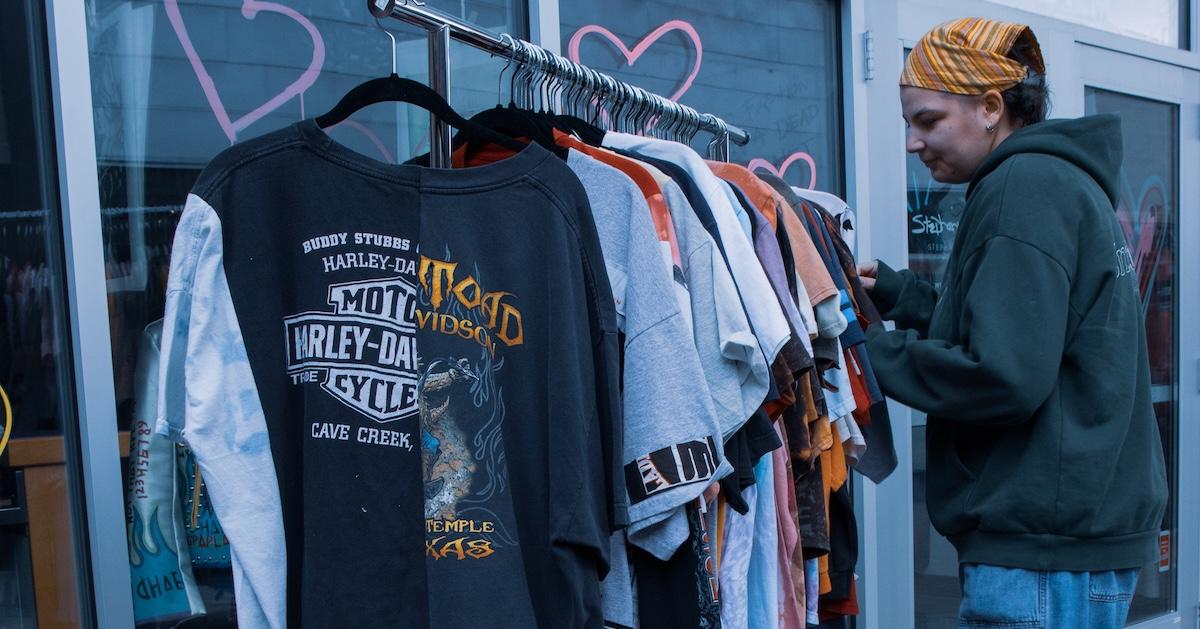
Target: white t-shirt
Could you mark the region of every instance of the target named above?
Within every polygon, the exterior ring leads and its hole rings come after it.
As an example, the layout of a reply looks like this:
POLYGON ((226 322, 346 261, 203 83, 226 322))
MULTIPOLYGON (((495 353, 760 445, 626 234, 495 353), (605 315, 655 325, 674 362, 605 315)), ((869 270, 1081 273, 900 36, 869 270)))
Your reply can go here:
POLYGON ((712 210, 726 255, 729 268, 759 343, 768 363, 772 363, 791 335, 790 328, 765 274, 755 255, 752 243, 739 221, 721 180, 713 173, 702 157, 689 147, 680 143, 610 131, 606 133, 603 144, 640 153, 674 163, 684 169, 693 180, 712 210))
POLYGON ((722 419, 724 437, 728 438, 762 405, 769 388, 769 367, 760 349, 740 300, 737 288, 712 238, 696 216, 682 191, 673 180, 663 182, 664 199, 670 209, 684 265, 684 273, 689 285, 694 324, 693 332, 709 386, 722 419))

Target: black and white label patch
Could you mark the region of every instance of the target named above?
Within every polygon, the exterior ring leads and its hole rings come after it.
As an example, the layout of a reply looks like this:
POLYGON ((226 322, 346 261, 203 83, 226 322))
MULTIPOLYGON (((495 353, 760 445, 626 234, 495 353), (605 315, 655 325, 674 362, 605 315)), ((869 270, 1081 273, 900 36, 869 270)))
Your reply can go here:
POLYGON ((320 383, 322 389, 347 406, 380 423, 387 423, 415 415, 418 411, 418 361, 415 336, 417 295, 416 287, 401 276, 333 285, 329 287, 328 303, 334 308, 332 312, 303 312, 284 318, 287 348, 287 370, 294 384, 320 383))
POLYGON ((644 455, 625 465, 625 480, 631 504, 636 504, 656 494, 677 487, 710 481, 719 467, 716 443, 711 436, 704 441, 694 440, 673 445, 644 455))

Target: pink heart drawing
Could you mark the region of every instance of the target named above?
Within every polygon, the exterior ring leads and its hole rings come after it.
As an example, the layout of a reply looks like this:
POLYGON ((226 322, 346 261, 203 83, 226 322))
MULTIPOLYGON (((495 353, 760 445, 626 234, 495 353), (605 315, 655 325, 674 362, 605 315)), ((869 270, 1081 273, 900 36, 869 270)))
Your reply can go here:
POLYGON ((280 4, 255 0, 244 0, 241 9, 242 17, 252 21, 260 11, 279 14, 289 18, 301 25, 308 33, 313 43, 313 51, 310 63, 297 79, 276 95, 243 116, 235 120, 231 119, 214 82, 193 44, 178 5, 178 0, 164 0, 168 18, 200 84, 218 123, 231 143, 236 141, 237 133, 280 107, 294 97, 304 92, 313 85, 322 69, 325 55, 325 46, 322 38, 314 24, 292 8, 280 4))
POLYGON ((696 52, 696 56, 692 69, 678 89, 669 98, 676 101, 690 88, 700 71, 702 59, 702 44, 699 34, 690 23, 680 20, 670 20, 658 27, 647 35, 630 50, 618 37, 605 27, 596 24, 583 26, 571 36, 568 46, 568 57, 576 63, 580 63, 580 44, 583 37, 593 33, 604 37, 624 55, 627 65, 632 66, 644 54, 647 49, 669 31, 681 31, 693 42, 696 52))
POLYGON ((777 168, 770 162, 762 158, 754 158, 746 165, 747 169, 753 171, 760 167, 773 173, 782 180, 786 171, 795 161, 803 161, 808 165, 810 182, 807 187, 810 190, 815 190, 817 175, 816 165, 814 159, 806 152, 800 151, 789 155, 783 162, 781 166, 777 168))

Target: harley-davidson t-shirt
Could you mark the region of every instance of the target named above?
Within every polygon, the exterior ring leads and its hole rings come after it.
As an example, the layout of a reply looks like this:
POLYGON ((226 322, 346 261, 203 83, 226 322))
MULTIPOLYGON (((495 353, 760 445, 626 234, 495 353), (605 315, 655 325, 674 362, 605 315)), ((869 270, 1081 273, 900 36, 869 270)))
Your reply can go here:
POLYGON ((173 248, 164 331, 158 430, 193 448, 233 551, 239 624, 244 627, 337 626, 472 627, 601 627, 598 583, 606 570, 610 524, 626 520, 620 464, 621 427, 617 337, 611 292, 584 190, 566 165, 536 144, 501 162, 474 168, 443 170, 376 162, 334 142, 311 120, 233 147, 212 160, 188 198, 173 248))

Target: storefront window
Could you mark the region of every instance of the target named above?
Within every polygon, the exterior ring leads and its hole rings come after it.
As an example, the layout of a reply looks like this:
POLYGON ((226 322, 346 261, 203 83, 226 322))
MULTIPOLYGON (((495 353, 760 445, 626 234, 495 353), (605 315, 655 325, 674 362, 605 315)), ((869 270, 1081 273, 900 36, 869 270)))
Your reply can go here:
POLYGON ((1188 0, 1141 0, 1135 3, 1124 0, 1092 0, 1088 2, 1069 0, 992 0, 997 3, 1083 25, 1172 47, 1188 48, 1188 0))
MULTIPOLYGON (((790 184, 841 194, 844 190, 838 25, 838 3, 829 0, 771 1, 751 3, 686 3, 655 1, 586 2, 571 0, 560 3, 562 51, 571 58, 623 80, 721 118, 750 132, 753 140, 746 147, 731 146, 730 157, 734 163, 761 165, 780 173, 790 184)), ((700 133, 693 146, 702 152, 711 135, 700 133)))
MULTIPOLYGON (((206 611, 208 626, 233 626, 235 614, 228 553, 223 534, 206 501, 202 481, 186 451, 152 438, 155 349, 173 233, 188 191, 207 162, 225 147, 328 111, 352 86, 391 72, 392 43, 361 2, 297 0, 283 4, 234 0, 87 0, 87 9, 97 154, 119 430, 133 436, 132 456, 125 466, 129 500, 127 506, 135 616, 140 623, 171 622, 206 611)), ((383 162, 400 162, 428 150, 428 112, 404 104, 378 104, 362 110, 329 131, 335 140, 383 162)), ((497 78, 504 61, 456 42, 451 48, 451 104, 465 116, 497 103, 497 78)), ((429 5, 493 31, 525 36, 526 7, 516 0, 429 0, 429 5)), ((397 37, 397 74, 426 83, 428 54, 425 33, 390 18, 381 25, 397 37)))
POLYGON ((1132 252, 1142 298, 1151 371, 1151 393, 1162 439, 1167 470, 1169 498, 1160 533, 1160 560, 1143 567, 1130 613, 1131 622, 1167 613, 1175 607, 1175 588, 1178 558, 1175 550, 1178 539, 1176 491, 1178 460, 1178 371, 1177 312, 1179 287, 1177 279, 1178 172, 1179 154, 1178 105, 1170 104, 1089 87, 1086 91, 1085 103, 1087 114, 1120 113, 1122 120, 1124 154, 1122 193, 1116 212, 1132 252))
POLYGON ((65 323, 64 278, 60 205, 58 198, 48 59, 42 2, 27 0, 0 3, 0 164, 0 436, 0 627, 79 627, 86 619, 88 588, 80 559, 87 550, 76 543, 79 534, 80 476, 69 337, 65 323))

